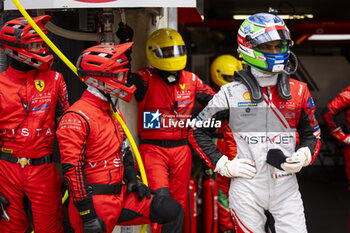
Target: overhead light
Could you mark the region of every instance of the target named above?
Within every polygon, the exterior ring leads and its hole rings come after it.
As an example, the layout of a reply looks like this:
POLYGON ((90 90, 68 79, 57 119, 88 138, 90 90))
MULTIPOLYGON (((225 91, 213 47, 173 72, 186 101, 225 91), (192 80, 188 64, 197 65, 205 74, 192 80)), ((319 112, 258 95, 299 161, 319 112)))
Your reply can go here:
MULTIPOLYGON (((304 14, 300 15, 277 15, 281 18, 284 19, 300 19, 309 18, 313 18, 313 14, 304 14)), ((251 16, 252 15, 233 15, 233 19, 238 20, 244 20, 251 16)))
POLYGON ((308 36, 308 40, 326 40, 330 41, 339 40, 350 40, 350 34, 317 34, 313 35, 312 34, 309 38, 308 36))

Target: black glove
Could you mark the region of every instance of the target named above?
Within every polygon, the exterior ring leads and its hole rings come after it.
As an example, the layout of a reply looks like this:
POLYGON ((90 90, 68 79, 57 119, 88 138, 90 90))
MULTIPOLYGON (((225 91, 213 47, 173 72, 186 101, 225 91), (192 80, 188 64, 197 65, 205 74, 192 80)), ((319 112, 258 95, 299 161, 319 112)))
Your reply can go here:
POLYGON ((282 163, 286 162, 286 157, 283 152, 279 149, 270 149, 267 153, 267 155, 266 162, 271 165, 283 171, 282 167, 281 166, 282 163))
POLYGON ((125 24, 122 22, 120 22, 119 25, 119 27, 116 33, 116 35, 120 40, 120 44, 121 44, 132 41, 134 33, 133 29, 126 24, 125 24))
POLYGON ((127 193, 136 192, 138 193, 138 200, 140 201, 144 200, 143 199, 145 195, 149 200, 151 197, 151 193, 154 194, 156 193, 147 186, 141 182, 142 181, 138 179, 135 181, 129 181, 127 184, 127 193))
POLYGON ((126 179, 127 187, 127 193, 136 192, 137 192, 139 197, 138 200, 140 201, 144 200, 143 199, 145 195, 148 199, 151 198, 151 193, 155 194, 153 193, 156 193, 144 184, 142 182, 138 176, 138 174, 137 170, 133 167, 129 166, 124 168, 124 178, 126 179))
POLYGON ((87 197, 74 203, 79 212, 80 215, 82 219, 83 225, 83 232, 86 233, 100 233, 107 232, 107 229, 105 224, 103 220, 96 214, 91 195, 87 197))
POLYGON ((83 221, 83 232, 86 233, 102 233, 107 232, 106 226, 104 222, 100 217, 96 216, 97 217, 87 221, 83 221))
POLYGON ((10 203, 4 196, 0 194, 0 214, 1 214, 0 218, 3 217, 6 221, 10 221, 10 219, 6 212, 4 207, 5 205, 9 205, 10 203))
POLYGON ((144 200, 143 199, 145 195, 148 199, 151 198, 151 193, 156 193, 144 184, 142 182, 138 176, 138 171, 135 169, 133 157, 129 147, 128 147, 123 150, 123 155, 124 175, 125 180, 126 178, 127 188, 127 193, 136 192, 137 192, 139 197, 138 200, 140 201, 144 200))
POLYGON ((131 152, 129 147, 127 147, 122 149, 123 159, 123 164, 125 168, 132 167, 132 168, 136 167, 133 165, 135 164, 134 161, 133 157, 132 152, 131 152))

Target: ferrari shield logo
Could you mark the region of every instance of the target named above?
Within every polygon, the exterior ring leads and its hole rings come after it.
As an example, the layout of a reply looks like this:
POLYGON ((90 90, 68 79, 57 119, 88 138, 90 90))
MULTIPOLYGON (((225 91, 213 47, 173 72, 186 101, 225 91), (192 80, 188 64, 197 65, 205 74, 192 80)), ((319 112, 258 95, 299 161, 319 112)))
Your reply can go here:
POLYGON ((35 86, 37 90, 41 92, 41 90, 42 92, 45 86, 45 84, 43 80, 35 80, 35 86))

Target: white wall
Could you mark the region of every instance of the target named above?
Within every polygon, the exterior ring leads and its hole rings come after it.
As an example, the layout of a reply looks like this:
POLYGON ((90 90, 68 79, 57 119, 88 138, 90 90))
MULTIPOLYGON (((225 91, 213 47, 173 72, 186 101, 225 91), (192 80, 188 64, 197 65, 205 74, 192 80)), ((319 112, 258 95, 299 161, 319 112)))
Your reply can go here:
MULTIPOLYGON (((157 20, 155 25, 152 24, 152 12, 156 12, 142 7, 142 9, 125 9, 126 20, 127 24, 134 30, 134 43, 132 53, 132 71, 134 72, 140 68, 144 67, 148 65, 145 50, 147 39, 151 33, 159 28, 167 27, 168 24, 167 19, 167 12, 166 8, 163 8, 164 15, 160 17, 156 17, 157 20)), ((126 120, 126 124, 128 128, 133 136, 135 141, 138 142, 137 137, 137 105, 134 96, 130 104, 120 100, 118 105, 126 120)), ((118 11, 115 11, 114 18, 114 31, 116 31, 120 21, 120 15, 118 11)), ((119 41, 116 37, 116 43, 119 43, 119 41)))

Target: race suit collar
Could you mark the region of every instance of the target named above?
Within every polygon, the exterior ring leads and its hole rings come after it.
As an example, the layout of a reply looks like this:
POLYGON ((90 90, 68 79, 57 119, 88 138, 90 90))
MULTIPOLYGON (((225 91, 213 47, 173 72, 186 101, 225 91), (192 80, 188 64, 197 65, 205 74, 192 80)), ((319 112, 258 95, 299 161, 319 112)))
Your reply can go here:
POLYGON ((90 86, 88 86, 87 90, 94 95, 99 98, 105 101, 109 101, 108 100, 97 88, 90 86))
POLYGON ((99 93, 97 89, 89 86, 83 95, 88 99, 91 100, 92 104, 100 108, 105 111, 109 110, 110 108, 110 102, 101 98, 97 93, 101 94, 101 95, 103 94, 99 93), (96 92, 92 89, 96 89, 97 92, 96 92))
POLYGON ((33 78, 36 74, 38 70, 37 69, 26 71, 22 71, 15 69, 11 66, 9 66, 6 72, 8 73, 10 77, 21 79, 24 79, 33 78))

